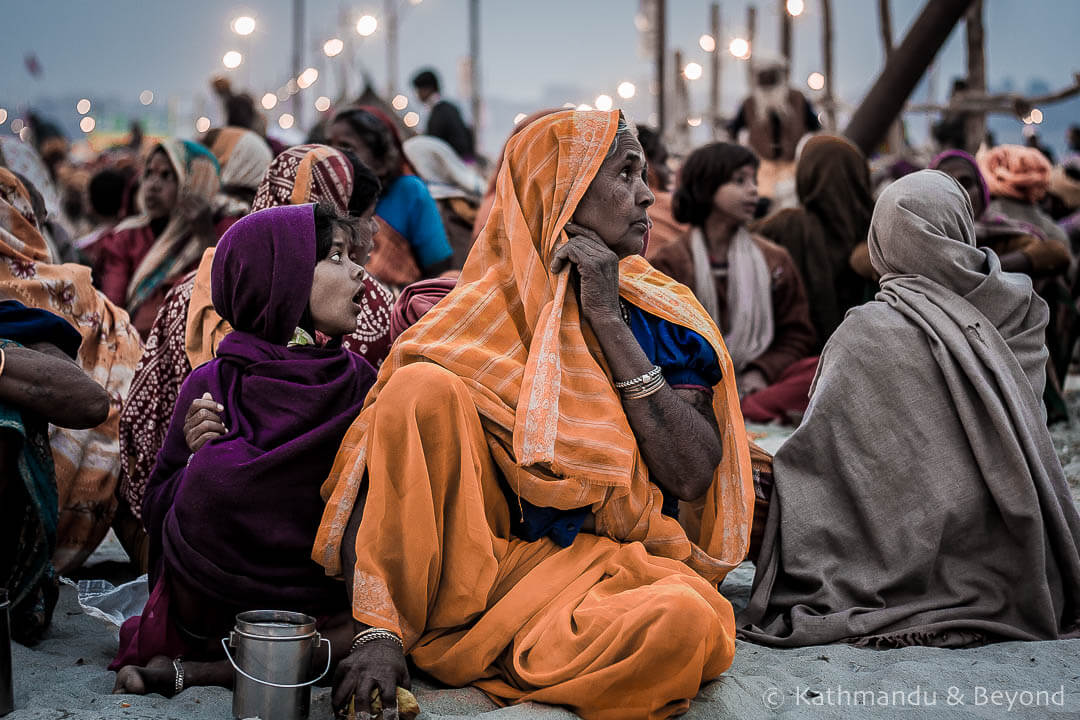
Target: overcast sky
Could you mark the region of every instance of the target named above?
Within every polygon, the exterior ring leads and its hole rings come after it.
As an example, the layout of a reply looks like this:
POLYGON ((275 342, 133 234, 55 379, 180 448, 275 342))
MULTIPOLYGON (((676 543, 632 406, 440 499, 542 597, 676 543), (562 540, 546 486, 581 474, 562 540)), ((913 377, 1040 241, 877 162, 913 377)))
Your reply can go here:
MULTIPOLYGON (((0 107, 11 109, 49 99, 88 97, 103 103, 136 103, 141 90, 153 90, 157 100, 146 112, 164 114, 165 99, 173 97, 178 126, 186 127, 199 112, 220 121, 220 112, 208 91, 208 77, 222 70, 221 57, 230 48, 244 53, 244 63, 232 73, 238 86, 249 88, 256 97, 281 86, 291 70, 291 1, 164 0, 6 0, 0 37, 0 107), (242 40, 229 31, 230 19, 243 12, 257 18, 257 32, 242 40), (37 79, 23 65, 27 53, 35 53, 44 71, 37 79)), ((639 121, 646 121, 654 106, 648 94, 653 65, 641 52, 635 21, 639 0, 481 0, 481 69, 487 109, 480 135, 484 149, 498 149, 517 112, 529 112, 544 104, 592 102, 600 92, 614 96, 617 84, 627 79, 638 86, 638 96, 622 105, 639 121)), ((1038 78, 1054 89, 1068 84, 1080 65, 1075 31, 1080 27, 1080 2, 1073 0, 986 0, 988 75, 992 88, 1008 81, 1021 91, 1038 78)), ((398 87, 416 104, 406 85, 414 70, 429 64, 440 70, 447 95, 464 100, 459 68, 468 51, 467 0, 425 0, 419 5, 397 0, 400 10, 400 51, 398 87)), ((882 57, 875 2, 868 0, 834 0, 836 89, 841 100, 856 104, 881 68, 882 57)), ((309 122, 317 114, 311 104, 321 94, 337 97, 343 56, 328 61, 320 51, 324 40, 338 34, 339 12, 354 18, 366 12, 384 20, 386 0, 338 3, 331 0, 306 1, 305 62, 323 70, 317 84, 302 93, 309 122)), ((707 62, 697 40, 707 29, 709 0, 669 0, 668 47, 684 49, 687 61, 707 62)), ((806 11, 795 21, 793 82, 804 88, 808 74, 822 69, 820 3, 806 0, 806 11)), ((368 39, 351 34, 357 45, 356 57, 382 90, 386 83, 385 23, 368 39)), ((961 25, 938 58, 937 94, 943 97, 953 76, 964 73, 964 39, 961 25)), ((757 51, 777 52, 778 0, 759 0, 757 51)), ((730 114, 746 88, 745 65, 726 55, 722 84, 725 112, 730 114)), ((722 45, 745 31, 747 1, 725 0, 722 4, 722 45)), ((899 40, 922 6, 921 0, 892 0, 894 31, 899 40)), ((692 85, 692 108, 703 110, 708 98, 707 76, 692 85)), ((79 119, 73 105, 59 121, 69 128, 79 119)), ((274 122, 283 108, 268 113, 274 122)), ((926 121, 913 120, 916 132, 926 121)))

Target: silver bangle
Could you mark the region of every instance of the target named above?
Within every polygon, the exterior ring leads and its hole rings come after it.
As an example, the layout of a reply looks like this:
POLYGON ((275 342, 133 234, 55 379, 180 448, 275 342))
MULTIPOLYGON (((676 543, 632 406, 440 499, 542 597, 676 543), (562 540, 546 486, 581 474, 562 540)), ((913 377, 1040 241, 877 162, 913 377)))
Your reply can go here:
POLYGON ((173 660, 173 664, 175 673, 174 686, 174 694, 180 693, 184 687, 184 671, 182 661, 182 659, 178 657, 173 660))
POLYGON ((403 643, 401 639, 390 630, 384 628, 372 627, 355 634, 350 650, 350 654, 363 645, 369 642, 380 639, 387 640, 391 640, 398 644, 399 648, 403 649, 403 643))
POLYGON ((642 387, 635 388, 622 392, 623 398, 627 400, 633 400, 646 398, 656 393, 665 386, 667 380, 660 374, 656 379, 641 386, 642 387))
POLYGON ((652 369, 640 376, 630 380, 614 382, 614 387, 621 390, 633 387, 639 385, 644 385, 655 379, 662 374, 662 368, 654 365, 652 369))

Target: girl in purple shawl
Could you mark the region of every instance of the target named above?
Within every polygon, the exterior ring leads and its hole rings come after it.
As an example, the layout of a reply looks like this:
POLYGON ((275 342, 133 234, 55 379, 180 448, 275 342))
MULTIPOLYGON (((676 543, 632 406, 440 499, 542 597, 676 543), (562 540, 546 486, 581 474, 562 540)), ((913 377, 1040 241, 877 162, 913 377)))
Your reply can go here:
POLYGON ((340 348, 340 337, 353 331, 362 308, 355 299, 364 291, 364 269, 349 258, 359 243, 364 256, 371 250, 370 231, 310 204, 269 208, 240 219, 219 242, 212 273, 212 298, 215 310, 235 328, 220 344, 216 358, 194 370, 182 387, 164 444, 148 484, 143 513, 151 544, 151 594, 142 615, 126 622, 121 631, 119 652, 109 669, 119 669, 115 692, 174 694, 188 684, 230 684, 232 675, 218 644, 239 611, 270 607, 304 612, 319 617, 324 635, 341 626, 344 637, 332 646, 345 648, 352 629, 345 589, 309 558, 323 508, 319 491, 346 431, 359 412, 376 373, 364 359, 340 348), (200 424, 199 407, 213 409, 219 419, 200 424), (318 332, 337 339, 320 348, 313 339, 318 332), (211 661, 181 663, 180 657, 211 661))

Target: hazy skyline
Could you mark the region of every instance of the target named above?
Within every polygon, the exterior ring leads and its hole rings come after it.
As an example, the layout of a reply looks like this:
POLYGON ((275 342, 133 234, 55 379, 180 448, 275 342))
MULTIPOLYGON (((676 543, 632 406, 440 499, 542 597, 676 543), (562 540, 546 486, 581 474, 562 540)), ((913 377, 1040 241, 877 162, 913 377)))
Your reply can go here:
MULTIPOLYGON (((221 113, 209 89, 209 77, 224 72, 220 58, 229 49, 246 55, 239 69, 230 72, 236 87, 249 90, 255 98, 278 88, 291 76, 291 0, 224 2, 194 0, 184 3, 161 2, 40 0, 7 8, 0 59, 7 71, 0 81, 0 106, 9 110, 51 99, 82 96, 137 106, 140 91, 153 90, 156 102, 146 111, 161 114, 166 100, 173 97, 179 135, 198 111, 219 122, 221 113), (239 39, 229 28, 230 19, 243 13, 256 17, 255 34, 239 39), (31 52, 39 59, 43 75, 36 79, 25 68, 24 57, 31 52)), ((639 0, 547 0, 539 4, 520 0, 481 0, 481 81, 486 104, 480 135, 484 150, 497 151, 517 114, 548 104, 592 102, 599 93, 609 94, 638 121, 646 121, 653 109, 651 60, 639 54, 640 39, 634 22, 639 0), (639 89, 635 98, 621 102, 614 90, 621 81, 632 81, 639 89)), ((1080 24, 1080 3, 1063 0, 986 0, 987 71, 992 88, 1009 81, 1021 91, 1037 78, 1055 89, 1069 83, 1080 65, 1073 35, 1080 24)), ((400 0, 398 89, 417 105, 407 81, 419 67, 434 66, 442 75, 445 93, 468 109, 458 71, 468 51, 467 0, 425 0, 418 5, 400 0)), ((857 103, 876 76, 883 62, 876 3, 866 0, 835 0, 835 94, 849 104, 857 103)), ((353 18, 366 13, 385 19, 385 0, 340 3, 307 0, 305 23, 305 63, 321 69, 319 81, 301 94, 307 125, 317 116, 313 103, 319 95, 337 96, 343 56, 327 60, 321 50, 323 41, 337 34, 340 9, 353 18)), ((698 47, 698 37, 707 30, 709 0, 668 0, 668 46, 684 50, 685 60, 707 65, 707 54, 698 47)), ((804 81, 811 72, 822 70, 820 6, 816 0, 806 0, 806 10, 795 22, 792 83, 813 98, 804 81)), ((386 82, 385 22, 367 39, 351 36, 360 46, 355 56, 382 92, 386 82)), ((964 35, 961 23, 937 58, 937 98, 943 98, 953 77, 964 73, 964 35)), ((779 1, 758 1, 756 52, 778 52, 779 1)), ((746 65, 725 54, 722 80, 723 112, 731 114, 746 89, 746 65)), ((746 1, 722 2, 722 48, 731 37, 745 35, 746 1)), ((893 24, 897 43, 924 3, 920 0, 892 0, 893 24)), ((691 85, 691 106, 698 112, 707 108, 708 73, 691 85)), ((67 129, 78 126, 74 105, 55 119, 67 129)), ((1043 110, 1055 128, 1061 120, 1052 107, 1043 110)), ((1019 140, 1020 123, 1011 119, 1003 126, 1014 133, 1019 140)), ((925 125, 922 116, 911 116, 916 136, 925 125)), ((284 109, 280 106, 267 114, 272 124, 284 109)), ((699 128, 694 139, 705 140, 705 128, 699 128)))

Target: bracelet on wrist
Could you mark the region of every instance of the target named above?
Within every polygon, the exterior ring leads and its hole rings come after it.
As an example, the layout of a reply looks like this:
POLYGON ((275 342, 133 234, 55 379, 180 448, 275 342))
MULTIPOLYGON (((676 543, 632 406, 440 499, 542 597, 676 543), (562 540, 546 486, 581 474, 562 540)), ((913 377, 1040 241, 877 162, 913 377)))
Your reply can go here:
POLYGON ((662 374, 651 381, 637 387, 620 390, 624 400, 633 400, 646 398, 660 391, 665 386, 666 381, 662 374))
POLYGON ((624 390, 633 388, 637 386, 642 386, 648 383, 655 381, 657 377, 662 377, 662 368, 658 366, 654 365, 652 369, 642 375, 632 379, 623 381, 618 381, 614 382, 614 387, 619 390, 624 390))
POLYGON ((403 643, 401 638, 391 631, 384 628, 373 627, 364 630, 356 634, 353 639, 350 649, 350 654, 354 652, 360 647, 369 642, 377 640, 390 640, 396 643, 399 648, 403 650, 403 643))

